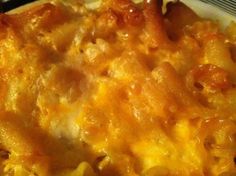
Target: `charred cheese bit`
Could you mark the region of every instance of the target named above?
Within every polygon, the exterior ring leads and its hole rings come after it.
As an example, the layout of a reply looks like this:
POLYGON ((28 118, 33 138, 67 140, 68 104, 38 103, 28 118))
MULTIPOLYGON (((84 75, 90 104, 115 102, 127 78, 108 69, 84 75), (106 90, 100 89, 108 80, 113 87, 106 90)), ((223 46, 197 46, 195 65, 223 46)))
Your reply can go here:
POLYGON ((7 176, 98 176, 220 176, 236 174, 236 103, 235 24, 231 24, 224 34, 216 23, 199 17, 188 7, 179 1, 167 4, 166 13, 162 13, 163 5, 162 0, 147 0, 134 2, 130 0, 103 0, 92 3, 75 0, 59 1, 61 0, 48 1, 17 13, 0 14, 0 175, 7 176))

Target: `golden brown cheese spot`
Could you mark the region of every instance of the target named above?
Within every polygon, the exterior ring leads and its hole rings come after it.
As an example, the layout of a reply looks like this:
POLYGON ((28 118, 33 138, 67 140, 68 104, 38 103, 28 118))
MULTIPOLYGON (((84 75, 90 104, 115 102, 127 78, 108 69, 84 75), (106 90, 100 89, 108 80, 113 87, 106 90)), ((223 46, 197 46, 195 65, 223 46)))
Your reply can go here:
POLYGON ((223 34, 216 23, 199 17, 189 8, 180 2, 168 4, 166 15, 162 13, 162 0, 146 0, 138 5, 129 0, 104 0, 100 8, 91 10, 85 8, 82 2, 70 0, 62 3, 58 1, 43 4, 15 15, 0 14, 0 175, 78 176, 111 175, 136 176, 140 175, 149 176, 159 175, 168 176, 217 176, 236 172, 235 160, 236 152, 236 91, 235 87, 236 79, 234 22, 227 30, 227 34, 223 34))
POLYGON ((119 19, 117 15, 113 10, 109 9, 106 11, 101 14, 100 14, 99 18, 96 22, 97 31, 98 33, 97 35, 99 36, 105 34, 110 34, 112 33, 117 29, 118 25, 118 21, 119 19), (104 31, 105 30, 107 31, 104 31))
POLYGON ((111 1, 109 5, 110 5, 112 9, 114 9, 117 13, 121 15, 123 23, 124 23, 130 26, 137 26, 142 25, 143 19, 144 19, 143 16, 142 11, 136 6, 134 4, 131 0, 114 0, 116 1, 111 1))
POLYGON ((192 74, 194 81, 194 85, 201 89, 201 85, 204 89, 204 87, 208 87, 212 89, 217 89, 222 90, 230 88, 231 86, 228 76, 228 73, 222 69, 219 68, 219 67, 212 65, 208 65, 208 64, 206 65, 201 65, 196 68, 192 70, 190 74, 192 74))

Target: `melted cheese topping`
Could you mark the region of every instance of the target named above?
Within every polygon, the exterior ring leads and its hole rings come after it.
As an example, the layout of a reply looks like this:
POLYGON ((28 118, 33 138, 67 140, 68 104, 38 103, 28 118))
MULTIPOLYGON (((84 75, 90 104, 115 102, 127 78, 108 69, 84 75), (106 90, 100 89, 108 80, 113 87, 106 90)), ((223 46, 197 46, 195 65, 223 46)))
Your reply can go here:
POLYGON ((161 13, 162 1, 146 0, 139 5, 127 0, 104 0, 99 8, 90 10, 83 6, 83 2, 70 0, 63 3, 56 2, 46 3, 20 13, 10 15, 0 14, 0 150, 0 175, 23 176, 33 175, 44 176, 54 175, 65 176, 123 175, 128 176, 203 176, 236 175, 235 161, 236 153, 236 40, 236 24, 232 23, 224 35, 221 31, 217 23, 199 17, 190 9, 180 2, 169 3, 165 14, 161 13))

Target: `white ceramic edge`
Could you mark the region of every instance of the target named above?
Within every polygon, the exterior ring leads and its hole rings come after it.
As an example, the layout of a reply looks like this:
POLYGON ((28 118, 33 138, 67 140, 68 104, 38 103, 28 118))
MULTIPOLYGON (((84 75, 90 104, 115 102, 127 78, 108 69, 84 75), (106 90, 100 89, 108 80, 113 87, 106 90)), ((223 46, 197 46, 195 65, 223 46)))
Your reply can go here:
POLYGON ((200 16, 206 18, 212 19, 213 20, 217 20, 223 28, 227 27, 232 21, 236 22, 236 17, 224 11, 217 7, 203 2, 198 0, 180 0, 183 2, 192 9, 200 16))

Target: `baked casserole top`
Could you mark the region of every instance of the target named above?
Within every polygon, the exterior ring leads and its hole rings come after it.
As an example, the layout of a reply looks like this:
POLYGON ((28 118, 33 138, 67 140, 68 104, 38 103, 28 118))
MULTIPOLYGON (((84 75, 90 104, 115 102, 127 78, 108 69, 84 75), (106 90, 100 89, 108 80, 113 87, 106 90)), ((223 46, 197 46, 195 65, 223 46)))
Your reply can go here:
POLYGON ((236 174, 236 56, 236 23, 232 22, 225 31, 221 31, 218 22, 202 18, 181 2, 167 3, 166 12, 162 11, 163 2, 159 0, 145 0, 139 4, 128 0, 103 0, 97 9, 88 9, 83 1, 75 0, 66 1, 48 1, 14 14, 0 14, 0 175, 9 176, 112 176, 232 176, 236 174))

